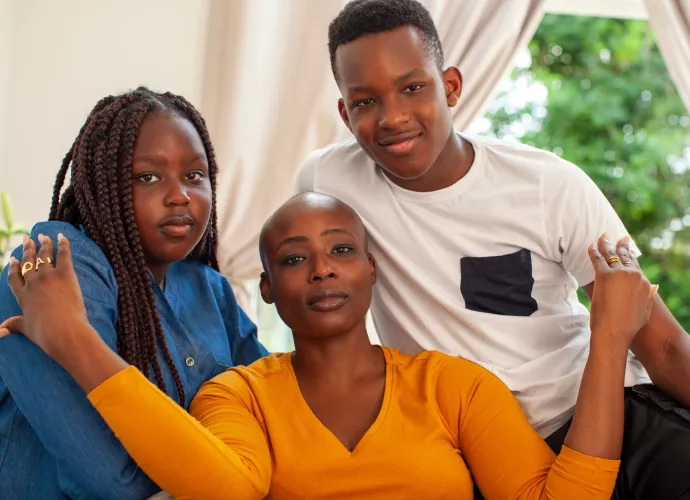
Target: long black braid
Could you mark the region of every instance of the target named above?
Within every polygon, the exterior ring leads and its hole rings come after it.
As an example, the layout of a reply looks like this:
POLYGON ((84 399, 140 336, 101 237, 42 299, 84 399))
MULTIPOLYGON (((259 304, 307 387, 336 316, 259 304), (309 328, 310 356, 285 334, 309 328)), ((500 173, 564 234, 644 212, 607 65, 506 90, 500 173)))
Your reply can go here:
POLYGON ((156 305, 154 291, 135 219, 132 193, 131 172, 134 145, 142 120, 150 113, 172 113, 186 118, 194 125, 202 140, 208 157, 210 183, 212 187, 212 209, 207 232, 188 258, 203 262, 218 270, 216 251, 217 241, 216 194, 217 163, 205 122, 197 110, 185 98, 169 93, 160 94, 141 87, 122 95, 106 97, 96 104, 64 159, 56 179, 49 219, 67 222, 78 228, 83 225, 87 235, 97 243, 112 264, 119 287, 117 328, 118 332, 117 347, 120 355, 148 377, 153 369, 155 381, 162 390, 166 390, 157 355, 158 345, 176 383, 181 405, 185 406, 185 395, 179 373, 174 364, 164 336, 156 305), (71 184, 62 192, 67 173, 71 166, 71 184))

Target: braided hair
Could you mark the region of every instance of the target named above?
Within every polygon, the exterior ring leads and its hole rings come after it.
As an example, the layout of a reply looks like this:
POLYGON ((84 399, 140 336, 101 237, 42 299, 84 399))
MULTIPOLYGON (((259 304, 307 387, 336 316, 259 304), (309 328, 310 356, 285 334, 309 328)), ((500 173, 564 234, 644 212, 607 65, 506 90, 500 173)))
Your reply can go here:
POLYGON ((55 183, 49 220, 66 222, 78 228, 83 226, 88 236, 98 244, 113 267, 119 288, 117 332, 117 351, 124 359, 149 377, 152 373, 158 386, 165 392, 166 388, 157 354, 159 347, 176 384, 181 406, 185 406, 185 395, 180 376, 172 360, 157 310, 153 288, 134 214, 131 173, 134 144, 143 119, 150 113, 170 113, 187 119, 194 125, 202 140, 207 155, 212 193, 212 208, 209 223, 204 236, 188 257, 202 262, 217 270, 218 266, 216 253, 217 241, 216 190, 217 164, 207 128, 201 115, 185 98, 169 93, 160 94, 143 87, 118 96, 108 96, 99 101, 91 112, 63 161, 55 183), (71 168, 70 185, 62 192, 67 172, 71 168))

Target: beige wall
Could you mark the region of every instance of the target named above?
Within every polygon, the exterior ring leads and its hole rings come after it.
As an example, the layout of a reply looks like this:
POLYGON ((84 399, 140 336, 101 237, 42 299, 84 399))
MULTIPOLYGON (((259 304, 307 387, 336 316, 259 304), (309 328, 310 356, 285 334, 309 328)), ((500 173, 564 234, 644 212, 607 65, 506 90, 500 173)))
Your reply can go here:
POLYGON ((47 217, 55 175, 64 156, 93 105, 102 97, 144 84, 158 90, 168 90, 185 95, 194 103, 199 102, 208 9, 208 1, 194 0, 0 0, 0 189, 9 191, 14 201, 17 219, 31 225, 47 217))
POLYGON ((10 101, 9 90, 11 79, 11 73, 13 50, 14 28, 13 20, 15 13, 17 0, 0 0, 0 190, 4 189, 7 182, 3 174, 5 172, 3 159, 6 152, 7 139, 9 130, 9 122, 6 118, 8 114, 10 101))

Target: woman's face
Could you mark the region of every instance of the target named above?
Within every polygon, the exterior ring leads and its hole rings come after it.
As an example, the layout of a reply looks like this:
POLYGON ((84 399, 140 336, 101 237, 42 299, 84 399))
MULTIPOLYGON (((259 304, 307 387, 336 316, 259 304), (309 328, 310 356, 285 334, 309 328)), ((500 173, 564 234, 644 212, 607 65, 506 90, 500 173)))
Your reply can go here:
POLYGON ((173 262, 181 260, 191 253, 204 236, 209 222, 212 206, 212 187, 210 182, 208 160, 202 140, 193 124, 185 118, 169 113, 155 113, 147 116, 141 124, 134 147, 131 172, 134 214, 147 262, 152 271, 155 266, 166 266, 173 262))
POLYGON ((310 201, 308 196, 294 199, 276 213, 265 230, 262 239, 262 257, 267 270, 262 276, 261 289, 264 300, 275 305, 282 319, 292 330, 295 336, 327 337, 345 333, 364 321, 371 301, 372 287, 376 280, 375 260, 368 254, 365 230, 357 215, 348 207, 336 199, 313 194, 312 198, 317 197, 317 201, 310 201))

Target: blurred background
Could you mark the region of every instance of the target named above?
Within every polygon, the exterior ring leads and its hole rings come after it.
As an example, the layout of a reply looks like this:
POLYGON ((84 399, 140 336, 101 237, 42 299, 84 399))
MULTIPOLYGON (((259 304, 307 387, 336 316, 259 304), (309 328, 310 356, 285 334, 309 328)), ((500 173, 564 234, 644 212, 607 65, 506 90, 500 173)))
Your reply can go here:
MULTIPOLYGON (((337 114, 338 91, 331 74, 326 44, 327 26, 347 0, 60 0, 0 0, 0 267, 19 240, 21 231, 47 218, 55 173, 89 111, 101 97, 143 85, 184 95, 198 107, 207 120, 220 163, 219 210, 221 269, 230 279, 245 310, 258 323, 261 339, 271 351, 291 349, 291 337, 273 309, 258 298, 258 233, 265 218, 292 193, 292 176, 310 151, 349 136, 337 114)), ((579 165, 604 191, 645 256, 640 260, 652 282, 660 283, 662 296, 687 331, 690 325, 690 0, 546 0, 422 0, 436 20, 448 65, 458 65, 465 79, 463 97, 452 115, 457 129, 527 143, 553 152, 579 165)))

